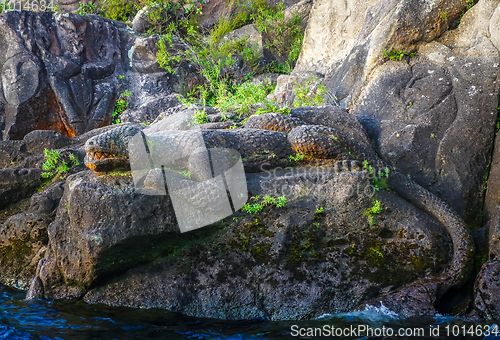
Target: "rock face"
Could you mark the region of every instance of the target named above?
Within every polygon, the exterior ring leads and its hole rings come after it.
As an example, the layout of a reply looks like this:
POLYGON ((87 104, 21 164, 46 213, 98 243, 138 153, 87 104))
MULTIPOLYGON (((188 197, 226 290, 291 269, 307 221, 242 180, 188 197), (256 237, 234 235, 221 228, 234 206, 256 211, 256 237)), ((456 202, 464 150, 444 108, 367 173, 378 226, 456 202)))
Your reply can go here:
POLYGON ((500 62, 497 39, 498 3, 490 1, 481 1, 466 13, 457 29, 442 33, 455 23, 464 6, 463 1, 423 1, 319 2, 314 5, 304 41, 304 47, 294 72, 278 89, 277 99, 290 97, 295 79, 304 79, 307 72, 321 78, 333 97, 357 117, 364 126, 377 151, 382 158, 445 200, 471 224, 480 225, 479 213, 482 208, 483 178, 489 162, 498 102, 499 84, 497 80, 500 62), (384 58, 384 49, 387 55, 401 53, 402 60, 384 58), (410 52, 417 52, 417 57, 408 57, 410 52))
POLYGON ((274 320, 316 317, 326 312, 340 312, 349 310, 387 290, 412 281, 419 276, 440 271, 447 260, 448 244, 436 236, 442 233, 439 226, 406 202, 387 192, 378 194, 376 198, 381 201, 383 211, 372 220, 364 213, 373 203, 367 172, 350 172, 351 166, 345 163, 344 172, 318 172, 297 168, 291 169, 296 175, 274 172, 248 176, 250 194, 254 196, 268 194, 274 197, 285 195, 288 201, 283 208, 264 208, 263 212, 255 215, 243 213, 228 226, 228 221, 184 234, 179 234, 167 196, 144 196, 135 194, 129 177, 117 174, 102 177, 86 172, 68 178, 56 220, 49 228, 49 251, 40 272, 47 298, 85 295, 84 301, 143 307, 161 307, 191 315, 232 319, 266 317, 274 320), (320 207, 324 207, 322 212, 314 213, 320 207))
POLYGON ((0 209, 5 208, 10 203, 33 194, 42 181, 41 175, 42 171, 39 169, 18 169, 15 168, 9 169, 0 170, 0 209))
MULTIPOLYGON (((41 13, 8 11, 0 15, 0 62, 2 66, 0 100, 4 110, 0 111, 3 139, 21 139, 32 130, 54 130, 70 137, 110 124, 113 111, 117 99, 126 89, 132 92, 130 108, 143 105, 150 100, 174 92, 187 93, 187 86, 177 84, 185 82, 184 78, 174 77, 160 69, 156 61, 156 39, 136 37, 125 24, 94 16, 81 16, 68 13, 41 13)), ((186 71, 179 73, 186 75, 186 71)))
POLYGON ((56 210, 63 192, 63 183, 59 182, 52 185, 41 193, 32 195, 29 209, 25 212, 10 217, 3 224, 0 230, 0 281, 26 290, 34 276, 38 263, 45 255, 46 246, 48 242, 47 226, 54 220, 56 210))
POLYGON ((148 196, 135 194, 129 178, 118 175, 101 177, 95 176, 87 172, 82 172, 71 177, 65 188, 55 222, 51 224, 48 230, 49 238, 49 252, 46 256, 40 270, 40 275, 45 287, 45 298, 59 298, 69 296, 80 296, 89 286, 125 271, 138 263, 151 261, 160 255, 162 240, 170 233, 175 232, 174 216, 168 196, 148 196))
POLYGON ((500 288, 499 284, 500 266, 500 262, 490 260, 484 264, 478 276, 474 289, 475 297, 474 304, 476 311, 478 311, 480 316, 488 320, 498 320, 500 317, 500 303, 499 296, 500 288))

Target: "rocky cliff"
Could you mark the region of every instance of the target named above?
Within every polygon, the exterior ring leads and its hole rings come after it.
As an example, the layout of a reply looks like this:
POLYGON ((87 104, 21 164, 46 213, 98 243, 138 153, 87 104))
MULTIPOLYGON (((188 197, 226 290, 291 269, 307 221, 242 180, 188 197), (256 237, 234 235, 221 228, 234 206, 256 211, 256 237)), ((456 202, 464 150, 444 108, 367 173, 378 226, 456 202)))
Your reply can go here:
MULTIPOLYGON (((116 306, 159 307, 194 316, 239 319, 262 317, 274 320, 315 318, 325 313, 347 312, 380 301, 404 316, 429 315, 439 312, 485 319, 498 318, 500 305, 495 294, 498 283, 498 205, 498 139, 500 48, 500 1, 481 0, 471 7, 463 1, 319 1, 299 3, 307 19, 302 50, 292 74, 268 77, 278 81, 272 98, 285 103, 294 103, 304 83, 314 92, 324 85, 330 106, 293 108, 288 116, 276 113, 247 118, 259 108, 258 104, 243 116, 240 111, 196 106, 187 109, 178 98, 204 82, 193 62, 181 61, 171 73, 159 67, 157 56, 159 36, 142 36, 123 24, 100 17, 58 13, 8 12, 0 14, 0 63, 2 70, 0 125, 0 283, 30 290, 27 296, 50 299, 69 297, 116 306), (243 209, 204 227, 181 234, 172 187, 162 188, 173 195, 157 195, 142 189, 159 190, 150 182, 158 174, 170 174, 179 181, 206 182, 193 166, 181 167, 182 156, 169 167, 154 166, 150 173, 134 179, 134 170, 118 167, 96 172, 89 159, 105 162, 118 149, 100 150, 88 146, 116 126, 130 126, 152 140, 147 150, 155 150, 154 141, 167 142, 161 131, 179 130, 178 135, 199 133, 209 147, 237 149, 244 167, 249 200, 243 209), (422 296, 422 290, 439 290, 441 274, 454 267, 458 247, 442 218, 410 200, 403 188, 391 189, 390 171, 408 177, 408 184, 435 198, 469 228, 464 237, 476 238, 475 265, 453 290, 422 296), (324 151, 340 142, 330 135, 328 143, 317 137, 301 149, 290 139, 291 130, 301 125, 307 131, 340 131, 355 148, 331 154, 324 151), (364 148, 377 155, 387 168, 375 169, 354 154, 364 148), (120 119, 127 124, 112 125, 113 113, 126 95, 129 99, 120 119)), ((251 31, 253 39, 263 39, 256 30, 248 28, 228 35, 227 40, 251 31)), ((187 49, 179 39, 174 48, 187 49)), ((166 148, 165 154, 175 154, 175 148, 166 148)), ((277 103, 274 111, 284 113, 277 103)))

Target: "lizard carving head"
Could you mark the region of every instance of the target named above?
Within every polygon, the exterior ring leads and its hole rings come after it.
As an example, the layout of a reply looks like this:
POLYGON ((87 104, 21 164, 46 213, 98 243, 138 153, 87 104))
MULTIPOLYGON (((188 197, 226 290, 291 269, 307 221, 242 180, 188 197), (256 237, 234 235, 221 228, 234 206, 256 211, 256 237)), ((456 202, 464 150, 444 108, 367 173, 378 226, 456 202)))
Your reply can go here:
POLYGON ((100 172, 116 168, 127 168, 131 165, 129 164, 128 143, 133 136, 142 131, 139 128, 131 126, 124 125, 108 131, 102 134, 93 137, 87 140, 84 147, 86 152, 85 160, 85 165, 93 171, 100 172))

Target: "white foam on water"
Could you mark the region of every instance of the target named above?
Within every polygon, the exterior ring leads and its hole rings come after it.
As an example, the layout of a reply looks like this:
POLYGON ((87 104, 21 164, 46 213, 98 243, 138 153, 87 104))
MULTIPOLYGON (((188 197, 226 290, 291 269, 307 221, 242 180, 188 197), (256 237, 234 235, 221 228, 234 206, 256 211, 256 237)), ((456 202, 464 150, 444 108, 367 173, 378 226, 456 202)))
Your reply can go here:
POLYGON ((382 321, 397 320, 402 319, 396 312, 392 311, 386 307, 380 302, 380 307, 369 305, 365 306, 365 310, 344 313, 332 314, 323 314, 315 320, 321 320, 335 318, 343 318, 348 320, 353 318, 358 319, 377 322, 378 321, 382 321))

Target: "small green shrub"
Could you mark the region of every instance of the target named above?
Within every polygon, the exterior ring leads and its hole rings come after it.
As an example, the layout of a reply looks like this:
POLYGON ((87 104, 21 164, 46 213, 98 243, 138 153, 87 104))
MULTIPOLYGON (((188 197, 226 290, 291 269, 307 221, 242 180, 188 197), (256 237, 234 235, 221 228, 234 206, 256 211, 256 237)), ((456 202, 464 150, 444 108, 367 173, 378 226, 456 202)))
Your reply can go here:
POLYGON ((293 68, 302 48, 304 35, 300 25, 301 19, 297 12, 293 15, 292 19, 285 21, 284 10, 286 6, 282 3, 278 3, 277 7, 262 7, 258 8, 257 13, 252 15, 253 22, 257 29, 264 34, 264 47, 269 49, 274 54, 287 60, 293 68))
POLYGON ((207 123, 209 122, 207 114, 205 110, 202 110, 196 109, 192 118, 192 122, 191 125, 198 125, 202 124, 207 123))
POLYGON ((268 64, 264 67, 263 72, 267 73, 271 73, 290 74, 293 70, 293 69, 288 61, 283 64, 279 62, 273 60, 272 62, 268 64))
POLYGON ((303 84, 299 84, 296 80, 293 90, 294 90, 295 98, 293 105, 294 107, 307 106, 320 106, 326 104, 326 96, 328 92, 327 88, 323 84, 319 83, 317 78, 310 76, 303 84))
POLYGON ((269 206, 284 207, 286 203, 286 198, 284 195, 280 197, 274 198, 266 194, 262 199, 263 200, 259 203, 260 196, 256 196, 252 198, 256 203, 247 203, 242 207, 241 211, 251 214, 255 214, 263 210, 264 206, 269 206))
POLYGON ((221 88, 217 95, 217 103, 215 106, 223 111, 227 111, 229 109, 233 109, 237 112, 242 113, 246 113, 253 104, 269 102, 266 99, 267 95, 274 91, 275 86, 271 85, 254 84, 247 82, 237 86, 234 94, 226 88, 221 88))
POLYGON ((265 102, 266 108, 260 108, 255 111, 257 115, 270 112, 275 113, 277 113, 285 115, 289 115, 291 111, 291 107, 290 109, 287 105, 280 107, 273 103, 265 102))
POLYGON ((101 0, 100 5, 100 9, 101 13, 88 13, 91 14, 99 14, 104 17, 114 20, 125 22, 132 19, 136 13, 138 9, 137 7, 138 3, 137 1, 129 0, 101 0))
POLYGON ((96 14, 96 15, 100 14, 100 10, 97 5, 93 2, 90 2, 86 5, 82 4, 82 2, 80 2, 79 5, 79 7, 76 13, 81 15, 96 14))
POLYGON ((278 200, 276 204, 276 207, 284 207, 286 203, 286 198, 284 195, 280 197, 278 197, 278 200))
POLYGON ((460 15, 459 20, 458 22, 460 23, 462 19, 466 12, 472 8, 475 4, 475 1, 473 0, 467 0, 466 8, 464 9, 460 15))
POLYGON ((67 172, 71 167, 80 165, 79 159, 72 153, 69 153, 69 158, 71 165, 67 162, 61 159, 61 153, 57 150, 52 150, 44 149, 45 160, 42 166, 42 178, 51 178, 57 175, 61 175, 67 172))
POLYGON ((120 123, 120 121, 119 116, 126 110, 129 105, 128 100, 132 93, 127 90, 120 95, 115 105, 114 111, 112 117, 112 124, 116 124, 120 123))
MULTIPOLYGON (((251 104, 265 102, 265 97, 274 89, 264 86, 240 85, 247 77, 243 80, 234 76, 242 65, 236 65, 236 61, 242 59, 252 74, 258 71, 262 71, 259 61, 261 57, 257 44, 250 44, 247 38, 224 42, 222 38, 229 32, 247 23, 253 21, 260 31, 266 33, 266 47, 287 60, 284 65, 275 62, 268 67, 268 71, 273 69, 285 73, 289 73, 302 47, 303 35, 300 26, 300 18, 297 14, 288 22, 284 22, 284 5, 280 4, 276 7, 270 7, 262 0, 254 0, 250 6, 244 6, 238 11, 232 21, 222 17, 217 24, 212 28, 206 37, 201 34, 197 25, 190 16, 176 17, 161 28, 162 36, 158 44, 159 49, 157 55, 160 66, 170 72, 175 73, 175 68, 183 59, 195 66, 204 79, 204 84, 191 90, 186 101, 211 106, 216 106, 223 111, 234 109, 240 112, 246 112, 251 104), (185 48, 175 48, 174 41, 179 45, 185 48)), ((154 20, 159 18, 155 15, 154 20)))
POLYGON ((387 50, 383 49, 383 56, 384 58, 388 58, 391 60, 395 59, 399 61, 401 61, 404 56, 414 57, 418 54, 416 52, 410 53, 404 52, 400 50, 400 51, 393 50, 389 52, 387 50))
POLYGON ((276 205, 276 199, 266 194, 263 199, 262 203, 264 206, 271 205, 276 205))
POLYGON ((372 202, 373 206, 367 209, 364 213, 364 215, 368 217, 369 222, 370 226, 376 225, 375 224, 376 220, 376 216, 375 215, 380 213, 382 210, 381 206, 381 202, 377 200, 372 200, 372 202))
POLYGON ((386 182, 389 177, 390 172, 390 168, 384 168, 383 171, 379 170, 376 174, 375 171, 369 163, 365 160, 363 163, 363 169, 367 170, 372 178, 371 181, 374 186, 374 189, 377 191, 387 189, 385 190, 389 189, 389 188, 386 182))

